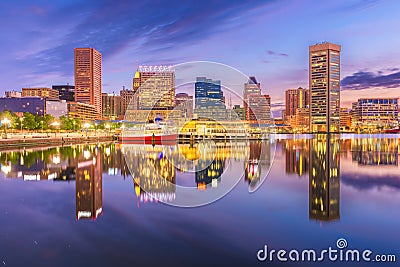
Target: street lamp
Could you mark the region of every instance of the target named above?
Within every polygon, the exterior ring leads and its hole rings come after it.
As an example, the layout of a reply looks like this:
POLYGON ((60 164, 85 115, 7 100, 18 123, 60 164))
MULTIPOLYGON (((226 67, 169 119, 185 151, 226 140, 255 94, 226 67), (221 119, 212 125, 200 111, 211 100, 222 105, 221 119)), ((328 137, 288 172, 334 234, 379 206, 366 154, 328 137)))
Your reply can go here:
POLYGON ((108 135, 110 135, 110 128, 111 128, 110 124, 106 124, 105 127, 108 131, 108 135))
POLYGON ((23 123, 22 125, 23 120, 23 117, 21 117, 19 118, 20 122, 20 126, 21 132, 22 134, 22 129, 23 123))
MULTIPOLYGON (((60 124, 58 121, 54 121, 54 122, 50 124, 52 126, 56 128, 57 128, 61 125, 60 124)), ((57 129, 55 131, 55 136, 56 138, 57 129)))
POLYGON ((86 130, 86 138, 88 135, 88 130, 90 126, 90 124, 89 123, 85 123, 84 126, 84 127, 86 130))
POLYGON ((0 122, 4 125, 4 129, 5 139, 7 139, 7 127, 10 123, 10 120, 6 117, 0 122))

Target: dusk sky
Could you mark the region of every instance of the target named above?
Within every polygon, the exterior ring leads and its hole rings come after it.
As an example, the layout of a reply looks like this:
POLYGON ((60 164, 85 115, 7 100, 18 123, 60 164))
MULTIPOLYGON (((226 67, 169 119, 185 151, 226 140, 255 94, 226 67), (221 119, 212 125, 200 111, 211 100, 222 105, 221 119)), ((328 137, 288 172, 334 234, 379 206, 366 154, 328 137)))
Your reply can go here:
POLYGON ((0 92, 36 86, 50 87, 55 84, 73 84, 73 47, 94 47, 103 54, 103 92, 119 92, 122 86, 131 88, 134 71, 140 65, 170 65, 199 60, 220 62, 238 69, 247 75, 257 77, 264 92, 271 95, 274 110, 281 109, 284 99, 284 91, 289 88, 308 87, 308 46, 324 40, 342 45, 341 63, 342 95, 342 106, 350 106, 350 102, 360 97, 389 96, 400 97, 400 1, 252 1, 240 2, 230 1, 125 1, 111 0, 81 1, 73 0, 63 1, 1 0, 0 5, 0 29, 1 33, 0 52, 0 92))

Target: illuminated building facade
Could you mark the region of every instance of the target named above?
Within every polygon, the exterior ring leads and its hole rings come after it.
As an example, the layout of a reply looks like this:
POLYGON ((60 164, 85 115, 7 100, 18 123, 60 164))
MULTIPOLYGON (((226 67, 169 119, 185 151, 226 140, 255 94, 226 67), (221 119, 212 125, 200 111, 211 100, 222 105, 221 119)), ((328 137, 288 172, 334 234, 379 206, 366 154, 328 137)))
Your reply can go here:
POLYGON ((309 218, 312 219, 327 221, 340 219, 340 165, 339 144, 338 139, 324 135, 309 140, 310 149, 309 164, 309 218))
POLYGON ((325 43, 316 44, 309 47, 309 77, 310 99, 310 131, 314 133, 335 133, 339 132, 340 122, 339 116, 340 110, 340 53, 341 49, 340 45, 325 42, 325 43))
POLYGON ((298 89, 290 89, 286 90, 285 95, 285 105, 286 115, 292 115, 292 116, 296 115, 296 109, 299 108, 304 108, 309 107, 309 91, 310 90, 299 87, 298 89))
POLYGON ((243 121, 247 120, 246 119, 246 110, 245 108, 240 106, 241 105, 234 105, 233 110, 236 114, 238 118, 239 119, 243 121))
POLYGON ((243 106, 245 110, 246 114, 246 120, 250 120, 250 111, 248 108, 248 96, 251 95, 261 95, 261 92, 260 83, 257 82, 256 77, 252 76, 250 76, 248 82, 244 84, 243 99, 243 106))
POLYGON ((82 103, 78 102, 69 102, 68 105, 68 117, 71 118, 76 118, 85 121, 91 122, 97 119, 96 107, 92 105, 82 103))
POLYGON ((74 60, 75 94, 75 101, 91 105, 95 107, 96 119, 101 119, 102 115, 102 54, 94 48, 74 48, 74 60))
MULTIPOLYGON (((131 90, 128 90, 123 87, 123 90, 120 91, 121 105, 121 113, 123 116, 126 112, 135 94, 135 91, 131 90)), ((135 106, 134 107, 133 102, 131 107, 130 105, 130 109, 135 110, 137 110, 137 102, 135 106)))
POLYGON ((137 90, 138 96, 138 109, 143 110, 170 110, 174 108, 175 104, 175 73, 172 67, 164 66, 139 66, 138 72, 135 75, 133 86, 137 90))
POLYGON ((175 109, 181 110, 184 117, 188 119, 192 119, 193 117, 193 96, 191 96, 186 93, 179 93, 175 95, 175 109))
POLYGON ((350 111, 346 108, 340 108, 340 128, 343 129, 347 128, 350 129, 351 125, 351 116, 350 111))
POLYGON ((22 97, 42 97, 48 99, 57 100, 59 99, 59 95, 58 91, 51 88, 22 88, 22 97))
POLYGON ((22 97, 22 93, 18 91, 6 91, 5 93, 5 97, 8 98, 20 98, 22 97))
POLYGON ((308 108, 297 108, 296 111, 295 115, 295 119, 293 127, 296 132, 307 132, 309 127, 310 117, 310 109, 308 108))
POLYGON ((64 100, 53 101, 51 100, 46 100, 46 114, 49 114, 53 116, 54 118, 58 118, 62 116, 67 116, 68 114, 68 105, 66 101, 64 100))
POLYGON ((102 93, 102 115, 104 119, 114 120, 118 118, 121 114, 121 97, 117 95, 113 94, 102 93))
POLYGON ((247 96, 248 106, 247 111, 248 117, 248 121, 252 124, 262 125, 265 124, 271 124, 271 100, 269 95, 267 95, 251 94, 247 96))
POLYGON ((352 107, 353 125, 364 127, 368 128, 381 127, 393 128, 398 126, 398 118, 399 111, 398 98, 360 98, 357 102, 353 103, 352 107))

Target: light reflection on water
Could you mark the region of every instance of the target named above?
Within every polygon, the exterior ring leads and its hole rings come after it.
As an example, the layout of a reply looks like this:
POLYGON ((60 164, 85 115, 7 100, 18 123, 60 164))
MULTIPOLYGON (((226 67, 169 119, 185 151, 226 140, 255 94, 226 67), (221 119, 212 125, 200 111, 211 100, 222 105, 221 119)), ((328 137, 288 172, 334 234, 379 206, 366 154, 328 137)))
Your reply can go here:
POLYGON ((2 231, 0 238, 0 259, 15 266, 31 263, 40 263, 44 266, 70 266, 71 261, 82 265, 83 250, 93 257, 93 264, 104 267, 114 263, 130 265, 134 262, 142 266, 176 262, 178 256, 182 265, 223 264, 235 264, 258 265, 254 253, 265 244, 277 248, 327 247, 340 237, 345 236, 352 246, 394 253, 399 253, 397 236, 400 217, 398 210, 400 192, 399 138, 369 138, 337 139, 320 136, 312 139, 297 139, 277 140, 275 161, 270 154, 260 153, 267 144, 254 142, 236 147, 220 147, 213 151, 214 159, 201 162, 198 148, 183 147, 139 147, 128 149, 118 144, 102 144, 7 152, 0 152, 1 175, 0 186, 0 212, 2 231), (156 200, 176 200, 178 186, 190 187, 201 193, 214 191, 226 184, 232 186, 230 175, 242 171, 240 181, 228 195, 215 203, 201 208, 183 209, 163 205, 156 200), (257 184, 261 175, 272 165, 271 173, 258 192, 249 195, 249 189, 257 184), (150 164, 164 179, 153 178, 145 167, 150 164), (139 257, 154 250, 159 257, 139 257), (136 163, 131 175, 127 161, 136 163), (204 253, 201 259, 195 258, 200 248, 204 253), (17 251, 27 254, 25 258, 19 257, 17 251), (176 160, 183 155, 187 161, 176 160), (230 174, 220 178, 222 172, 230 174))

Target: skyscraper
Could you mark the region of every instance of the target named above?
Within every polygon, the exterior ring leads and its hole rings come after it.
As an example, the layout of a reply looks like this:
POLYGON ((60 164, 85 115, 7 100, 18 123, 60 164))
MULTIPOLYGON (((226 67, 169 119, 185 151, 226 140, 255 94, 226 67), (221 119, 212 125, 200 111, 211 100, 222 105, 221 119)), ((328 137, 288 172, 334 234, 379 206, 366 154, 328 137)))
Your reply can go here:
POLYGON ((182 111, 182 113, 184 117, 188 119, 192 119, 193 115, 193 96, 189 95, 186 93, 179 93, 175 95, 175 109, 183 110, 182 111))
POLYGON ((170 110, 174 108, 175 102, 175 72, 171 67, 165 66, 139 66, 139 68, 135 75, 133 82, 133 87, 134 91, 139 90, 133 93, 138 94, 138 109, 143 110, 170 110))
POLYGON ((299 87, 298 89, 290 89, 286 90, 285 95, 285 105, 286 115, 289 116, 294 116, 296 113, 296 109, 299 108, 305 108, 309 106, 309 91, 310 90, 299 87))
POLYGON ((339 132, 340 121, 339 117, 340 109, 340 54, 341 46, 332 43, 324 42, 309 47, 309 85, 311 98, 310 101, 310 131, 315 133, 317 132, 324 133, 339 132))
POLYGON ((53 85, 52 88, 53 89, 57 90, 59 93, 59 99, 61 100, 65 100, 68 102, 76 101, 75 100, 74 91, 75 87, 72 85, 66 84, 68 85, 53 85))
POLYGON ((199 118, 201 117, 206 118, 220 120, 226 119, 226 106, 225 108, 223 93, 221 89, 221 81, 209 79, 205 77, 197 77, 195 85, 195 112, 199 118))
POLYGON ((113 94, 102 93, 102 114, 105 119, 109 119, 113 120, 118 118, 121 114, 121 97, 117 95, 113 94))
MULTIPOLYGON (((121 113, 123 116, 126 112, 129 106, 131 101, 133 98, 135 94, 136 93, 132 90, 125 89, 124 85, 123 88, 120 92, 121 100, 121 113)), ((132 105, 131 109, 137 109, 137 104, 134 108, 132 105)))
POLYGON ((266 124, 270 124, 271 122, 271 100, 269 95, 265 95, 251 94, 247 96, 248 107, 247 111, 248 115, 248 121, 255 126, 266 124))
POLYGON ((96 112, 96 117, 101 120, 102 114, 102 54, 93 48, 74 48, 74 59, 75 87, 75 101, 87 104, 94 105, 96 112))
POLYGON ((261 93, 260 82, 259 84, 254 76, 249 77, 249 78, 248 82, 244 84, 243 101, 243 105, 246 112, 246 120, 250 120, 250 113, 248 109, 248 96, 251 95, 261 95, 261 93))

